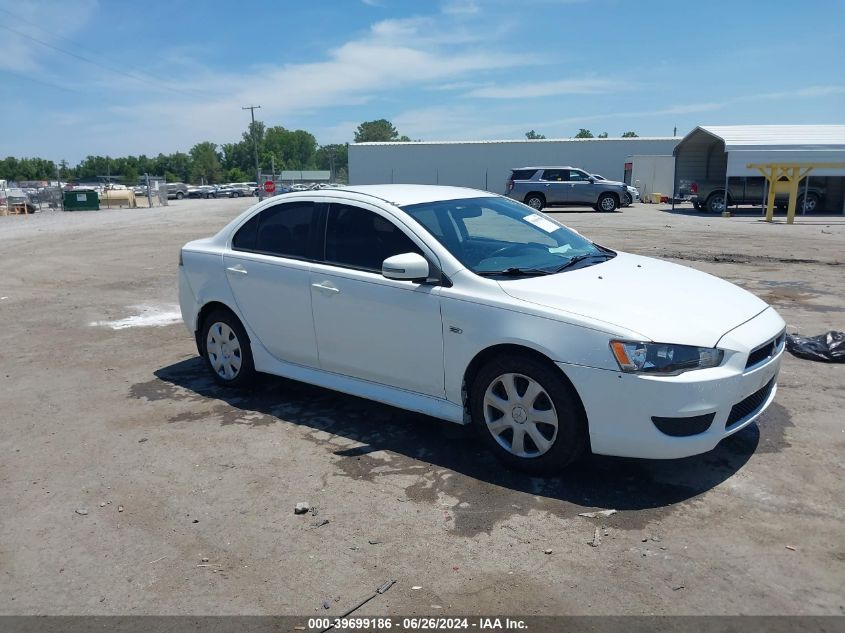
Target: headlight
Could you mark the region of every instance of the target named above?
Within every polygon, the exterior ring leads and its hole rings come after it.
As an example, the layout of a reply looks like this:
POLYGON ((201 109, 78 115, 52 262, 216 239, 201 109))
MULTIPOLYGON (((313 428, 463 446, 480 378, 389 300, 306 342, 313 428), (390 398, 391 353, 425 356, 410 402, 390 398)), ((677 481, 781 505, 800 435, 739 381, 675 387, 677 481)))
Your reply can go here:
POLYGON ((628 373, 643 373, 667 375, 675 375, 691 370, 715 367, 721 364, 724 354, 722 350, 712 348, 656 343, 636 342, 613 340, 610 344, 611 349, 622 371, 628 373))

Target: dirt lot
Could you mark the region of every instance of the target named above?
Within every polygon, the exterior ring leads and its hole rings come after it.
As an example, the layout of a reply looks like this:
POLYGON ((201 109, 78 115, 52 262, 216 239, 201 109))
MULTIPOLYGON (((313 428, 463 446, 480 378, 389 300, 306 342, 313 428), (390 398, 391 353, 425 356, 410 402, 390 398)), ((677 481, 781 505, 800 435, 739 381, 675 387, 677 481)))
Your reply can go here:
MULTIPOLYGON (((472 436, 461 427, 290 381, 271 379, 256 393, 222 392, 205 376, 189 334, 177 321, 175 266, 180 244, 212 233, 251 202, 242 200, 185 200, 165 208, 0 217, 0 315, 4 324, 0 334, 0 614, 267 614, 338 615, 389 578, 398 583, 359 611, 365 614, 841 614, 845 608, 845 504, 843 500, 845 365, 822 365, 786 356, 776 402, 761 420, 705 456, 666 462, 591 457, 560 478, 546 480, 510 473, 479 450, 472 436), (618 509, 613 516, 591 520, 577 514, 596 509, 618 509), (302 500, 319 512, 295 517, 293 507, 302 500), (590 546, 597 527, 601 544, 590 546)), ((765 224, 752 214, 729 219, 639 205, 615 214, 565 212, 565 222, 606 246, 681 262, 735 282, 775 305, 793 330, 808 334, 845 328, 845 217, 801 218, 795 226, 765 224)))

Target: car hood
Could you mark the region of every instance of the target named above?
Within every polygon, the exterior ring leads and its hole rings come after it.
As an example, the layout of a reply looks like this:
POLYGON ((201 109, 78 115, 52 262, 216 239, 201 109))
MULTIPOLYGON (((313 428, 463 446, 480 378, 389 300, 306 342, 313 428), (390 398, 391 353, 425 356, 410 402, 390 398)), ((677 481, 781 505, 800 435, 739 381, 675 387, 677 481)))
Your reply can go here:
POLYGON ((620 252, 613 259, 595 265, 546 276, 500 281, 500 286, 511 297, 565 313, 576 314, 604 324, 639 333, 645 339, 659 342, 713 347, 724 334, 764 311, 769 306, 754 295, 724 280, 690 268, 660 260, 620 252))
POLYGON ((612 185, 616 186, 627 187, 626 183, 618 181, 606 180, 602 181, 598 181, 597 185, 598 184, 603 184, 612 185))

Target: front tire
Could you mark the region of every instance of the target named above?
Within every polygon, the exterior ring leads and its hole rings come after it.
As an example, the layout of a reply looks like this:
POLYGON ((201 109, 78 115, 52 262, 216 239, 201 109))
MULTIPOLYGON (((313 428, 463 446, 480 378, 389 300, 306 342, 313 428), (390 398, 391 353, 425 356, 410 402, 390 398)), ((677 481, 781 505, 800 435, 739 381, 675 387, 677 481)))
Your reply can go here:
POLYGON ((177 200, 181 200, 184 198, 184 194, 181 192, 177 192, 175 196, 177 200))
POLYGON ((236 316, 228 310, 216 309, 205 318, 200 339, 202 356, 208 369, 218 384, 229 387, 243 387, 252 383, 256 375, 249 340, 245 330, 236 316))
POLYGON ((818 207, 820 200, 818 196, 814 193, 811 192, 807 194, 805 202, 803 195, 799 196, 797 201, 796 208, 797 211, 807 213, 813 213, 818 207))
POLYGON ((532 474, 543 475, 554 474, 577 459, 584 451, 586 444, 586 423, 577 397, 558 370, 539 360, 526 355, 507 355, 493 360, 482 367, 475 378, 470 391, 470 408, 472 421, 483 442, 494 455, 508 465, 532 474))
POLYGON ((525 199, 525 204, 537 211, 542 210, 546 205, 546 201, 544 197, 540 194, 529 194, 525 199))
POLYGON ((240 197, 240 193, 238 192, 233 192, 231 196, 233 198, 238 198, 240 197))
POLYGON ((613 194, 607 193, 602 193, 599 197, 596 204, 596 210, 604 212, 614 212, 618 207, 619 201, 613 194))
POLYGON ((624 205, 625 206, 627 207, 633 204, 633 198, 631 194, 629 193, 625 193, 624 196, 625 196, 624 205))

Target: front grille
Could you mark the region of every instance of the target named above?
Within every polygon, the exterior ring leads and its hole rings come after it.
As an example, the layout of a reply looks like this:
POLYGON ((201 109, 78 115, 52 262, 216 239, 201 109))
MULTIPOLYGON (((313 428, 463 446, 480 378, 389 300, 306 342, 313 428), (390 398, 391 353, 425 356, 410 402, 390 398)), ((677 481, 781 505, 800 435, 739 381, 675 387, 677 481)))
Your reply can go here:
POLYGON ((772 390, 775 383, 774 377, 772 380, 759 390, 733 406, 726 423, 726 429, 727 429, 754 413, 764 404, 772 390))
POLYGON ((750 353, 745 366, 746 369, 755 365, 767 359, 776 355, 785 341, 785 331, 778 335, 778 336, 755 349, 750 353))

